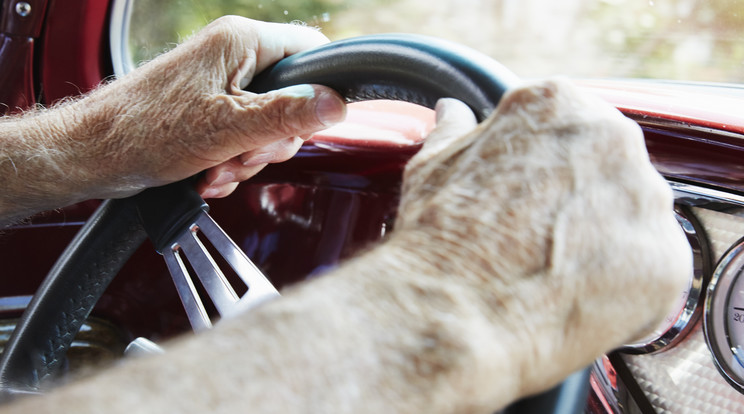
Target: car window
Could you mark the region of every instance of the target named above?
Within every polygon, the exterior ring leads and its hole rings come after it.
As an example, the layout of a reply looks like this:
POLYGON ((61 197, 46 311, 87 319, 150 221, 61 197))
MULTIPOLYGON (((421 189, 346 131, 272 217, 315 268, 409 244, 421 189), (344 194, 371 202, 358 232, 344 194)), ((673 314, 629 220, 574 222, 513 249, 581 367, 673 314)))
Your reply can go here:
POLYGON ((388 32, 414 32, 447 38, 473 47, 497 59, 523 77, 535 77, 558 74, 581 77, 628 77, 739 83, 744 81, 744 0, 399 0, 160 0, 119 0, 131 4, 127 49, 131 60, 136 65, 168 49, 215 18, 227 14, 237 14, 256 19, 281 22, 297 22, 320 28, 331 40, 366 34, 388 32))

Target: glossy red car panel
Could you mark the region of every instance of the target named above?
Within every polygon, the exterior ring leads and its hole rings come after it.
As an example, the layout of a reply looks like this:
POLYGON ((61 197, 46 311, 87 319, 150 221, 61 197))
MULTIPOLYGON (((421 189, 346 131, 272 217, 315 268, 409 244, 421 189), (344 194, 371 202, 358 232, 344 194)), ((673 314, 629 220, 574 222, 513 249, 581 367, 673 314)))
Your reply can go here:
POLYGON ((105 78, 112 75, 111 63, 108 51, 108 14, 109 2, 105 0, 49 0, 48 13, 41 39, 40 52, 41 65, 37 68, 39 72, 40 90, 44 103, 51 103, 65 97, 87 92, 97 86, 105 78))

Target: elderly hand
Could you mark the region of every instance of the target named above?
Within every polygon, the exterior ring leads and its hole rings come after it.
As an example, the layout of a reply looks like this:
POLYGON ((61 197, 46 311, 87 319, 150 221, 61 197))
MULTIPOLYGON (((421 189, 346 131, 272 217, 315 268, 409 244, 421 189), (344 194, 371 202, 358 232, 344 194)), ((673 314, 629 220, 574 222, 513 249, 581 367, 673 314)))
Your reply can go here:
POLYGON ((222 197, 232 192, 239 181, 247 179, 269 163, 283 161, 294 155, 306 137, 345 118, 345 104, 338 94, 326 87, 302 85, 258 95, 241 90, 255 74, 288 55, 326 43, 328 39, 316 30, 302 26, 259 22, 239 17, 229 16, 217 20, 187 41, 122 78, 100 88, 84 98, 44 111, 32 112, 23 117, 6 119, 0 127, 0 173, 10 178, 7 192, 0 204, 0 219, 93 198, 125 197, 148 187, 166 184, 208 170, 197 186, 203 197, 222 197))
MULTIPOLYGON (((406 169, 404 192, 395 229, 394 243, 419 261, 417 266, 441 277, 442 283, 461 283, 477 291, 482 309, 492 325, 501 328, 513 340, 516 351, 509 353, 517 365, 511 374, 521 376, 520 396, 546 388, 606 351, 651 330, 668 311, 691 270, 690 248, 674 217, 671 190, 649 161, 640 128, 609 105, 582 93, 566 81, 548 81, 509 92, 493 116, 468 135, 452 134, 453 121, 434 132, 406 169)), ((473 124, 461 115, 457 118, 461 129, 473 124)), ((449 112, 464 112, 454 103, 448 103, 449 112)))
POLYGON ((205 169, 210 169, 198 187, 204 197, 220 197, 229 194, 239 182, 252 176, 268 163, 284 161, 294 155, 303 142, 302 138, 342 120, 345 114, 345 106, 341 97, 327 87, 302 85, 260 95, 241 90, 255 75, 288 55, 326 43, 327 39, 318 31, 302 26, 260 22, 232 16, 218 19, 188 41, 97 93, 103 110, 96 112, 106 125, 103 140, 111 142, 126 141, 125 149, 117 145, 112 155, 122 160, 126 167, 122 175, 136 175, 135 181, 143 179, 145 185, 158 185, 184 178, 205 169))

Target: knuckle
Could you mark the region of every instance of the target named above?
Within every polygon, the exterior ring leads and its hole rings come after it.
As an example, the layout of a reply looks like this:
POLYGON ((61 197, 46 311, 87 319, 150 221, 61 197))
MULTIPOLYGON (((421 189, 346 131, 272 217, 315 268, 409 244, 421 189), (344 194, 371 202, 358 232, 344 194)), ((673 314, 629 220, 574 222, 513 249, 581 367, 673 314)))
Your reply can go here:
POLYGON ((233 32, 237 27, 241 27, 244 19, 238 16, 230 15, 226 15, 218 18, 211 22, 205 29, 206 33, 208 33, 217 36, 225 36, 233 32))
POLYGON ((208 97, 201 105, 195 105, 195 109, 200 115, 191 118, 195 121, 191 126, 192 130, 202 132, 211 135, 227 128, 232 128, 234 123, 235 111, 239 108, 239 104, 234 97, 222 95, 208 97))
POLYGON ((222 43, 230 37, 234 26, 232 22, 231 16, 224 16, 215 20, 203 29, 199 34, 207 43, 215 43, 217 44, 222 43))
POLYGON ((247 19, 239 16, 224 16, 215 20, 199 32, 196 37, 203 44, 199 51, 200 55, 212 53, 217 53, 222 54, 225 62, 238 62, 240 58, 247 50, 254 49, 256 45, 249 44, 251 39, 256 39, 255 28, 251 25, 247 19))

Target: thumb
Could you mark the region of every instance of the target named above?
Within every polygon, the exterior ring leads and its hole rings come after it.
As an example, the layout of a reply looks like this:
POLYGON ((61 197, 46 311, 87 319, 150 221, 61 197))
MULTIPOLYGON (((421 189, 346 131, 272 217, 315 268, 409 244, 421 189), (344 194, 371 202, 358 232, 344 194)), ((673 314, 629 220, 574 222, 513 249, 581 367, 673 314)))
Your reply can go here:
POLYGON ((427 140, 430 144, 440 146, 446 146, 449 142, 466 134, 476 127, 477 121, 474 114, 470 108, 463 102, 453 98, 442 98, 437 103, 435 108, 436 114, 436 127, 429 136, 427 140))
POLYGON ((451 98, 443 98, 438 101, 435 108, 436 112, 436 126, 426 139, 422 148, 409 164, 408 169, 417 169, 421 165, 426 163, 449 147, 454 147, 456 142, 464 140, 465 136, 477 126, 477 121, 474 114, 470 108, 461 101, 451 98))
POLYGON ((288 137, 309 135, 334 125, 344 120, 346 115, 346 106, 343 98, 331 88, 318 85, 296 85, 262 94, 246 93, 233 96, 238 106, 238 115, 231 125, 241 135, 250 139, 242 149, 243 153, 288 137))

